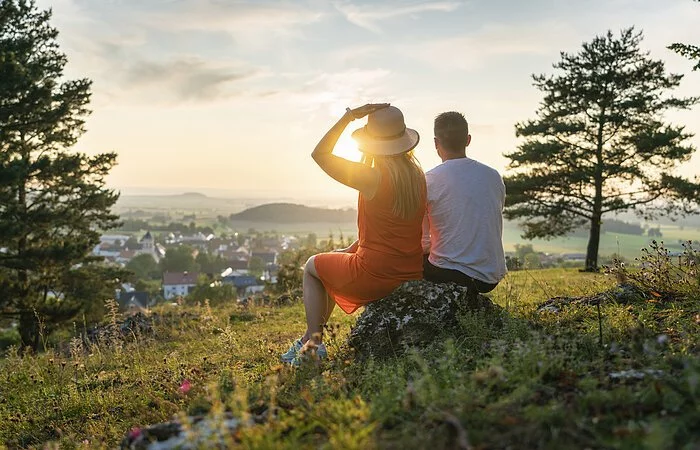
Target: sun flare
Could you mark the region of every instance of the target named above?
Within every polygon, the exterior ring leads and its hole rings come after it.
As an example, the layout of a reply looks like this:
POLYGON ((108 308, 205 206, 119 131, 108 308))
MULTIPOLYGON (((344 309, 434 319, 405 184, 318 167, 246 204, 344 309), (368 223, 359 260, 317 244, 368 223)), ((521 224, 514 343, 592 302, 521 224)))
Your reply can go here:
POLYGON ((347 131, 342 134, 337 143, 334 149, 333 154, 342 158, 357 162, 361 161, 362 154, 359 150, 357 145, 355 141, 351 138, 351 131, 347 131))

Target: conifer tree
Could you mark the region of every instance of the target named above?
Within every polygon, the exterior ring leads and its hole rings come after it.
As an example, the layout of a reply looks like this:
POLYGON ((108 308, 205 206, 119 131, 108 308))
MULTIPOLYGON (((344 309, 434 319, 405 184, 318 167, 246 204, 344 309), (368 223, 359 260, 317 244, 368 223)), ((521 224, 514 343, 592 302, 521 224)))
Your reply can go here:
MULTIPOLYGON (((689 59, 696 62, 696 64, 693 68, 693 70, 700 70, 700 46, 696 45, 680 43, 674 43, 668 47, 668 48, 689 59)), ((700 0, 696 0, 694 1, 700 2, 700 0)))
POLYGON ((50 326, 72 318, 78 313, 92 307, 97 295, 113 293, 112 286, 121 272, 99 265, 89 252, 99 241, 100 231, 118 226, 118 217, 110 211, 119 195, 105 187, 105 177, 115 163, 116 154, 107 153, 90 156, 70 150, 84 130, 84 121, 88 113, 91 83, 88 79, 64 80, 63 73, 67 60, 56 42, 58 31, 50 25, 51 10, 38 10, 33 0, 1 0, 0 5, 0 314, 18 319, 22 345, 37 348, 39 341, 39 323, 50 326), (88 296, 80 286, 94 286, 88 296))
POLYGON ((675 170, 681 162, 688 161, 695 150, 687 141, 692 135, 684 131, 684 127, 664 122, 664 112, 674 109, 687 109, 697 102, 697 98, 675 98, 670 93, 680 82, 683 76, 667 73, 662 61, 655 60, 640 49, 642 34, 630 28, 615 36, 610 32, 585 44, 577 54, 561 53, 561 60, 554 64, 556 75, 533 75, 534 85, 545 94, 535 118, 516 125, 516 135, 525 138, 516 151, 506 155, 510 160, 511 175, 505 178, 507 192, 505 216, 510 219, 524 218, 524 238, 563 236, 580 226, 590 226, 586 260, 586 270, 597 270, 601 223, 604 215, 631 210, 651 220, 661 214, 682 214, 694 212, 700 196, 700 183, 676 175, 675 170))

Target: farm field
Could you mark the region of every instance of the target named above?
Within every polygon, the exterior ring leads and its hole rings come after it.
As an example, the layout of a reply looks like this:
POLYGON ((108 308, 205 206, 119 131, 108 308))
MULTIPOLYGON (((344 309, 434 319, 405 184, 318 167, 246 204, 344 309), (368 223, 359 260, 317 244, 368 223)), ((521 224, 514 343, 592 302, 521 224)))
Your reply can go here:
MULTIPOLYGON (((548 240, 536 239, 529 241, 525 241, 520 238, 521 231, 515 223, 509 222, 504 225, 503 239, 505 251, 513 251, 515 244, 532 244, 535 250, 550 253, 585 253, 588 239, 582 236, 573 236, 548 240)), ((602 233, 599 250, 599 255, 604 256, 615 254, 631 259, 639 255, 640 249, 646 246, 653 238, 643 236, 626 234, 602 233)), ((700 239, 700 228, 690 227, 681 227, 669 225, 661 225, 660 227, 663 237, 655 239, 663 241, 666 247, 673 251, 681 251, 682 247, 679 241, 696 240, 700 239)))

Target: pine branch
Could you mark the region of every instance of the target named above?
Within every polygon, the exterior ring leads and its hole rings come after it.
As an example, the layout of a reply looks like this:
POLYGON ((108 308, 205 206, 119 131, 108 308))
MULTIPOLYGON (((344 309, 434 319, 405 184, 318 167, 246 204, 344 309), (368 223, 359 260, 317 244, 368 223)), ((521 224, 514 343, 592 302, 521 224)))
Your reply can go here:
POLYGON ((691 70, 700 70, 700 47, 692 45, 679 43, 675 43, 667 47, 667 48, 674 51, 680 55, 685 57, 691 60, 697 60, 696 65, 691 70))

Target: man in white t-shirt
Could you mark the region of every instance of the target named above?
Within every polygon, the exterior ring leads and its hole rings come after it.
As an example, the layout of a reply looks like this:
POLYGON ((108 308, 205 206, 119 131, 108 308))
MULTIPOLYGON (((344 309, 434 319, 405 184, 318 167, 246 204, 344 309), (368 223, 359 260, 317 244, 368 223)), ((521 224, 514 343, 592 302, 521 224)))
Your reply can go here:
POLYGON ((505 258, 502 241, 503 220, 502 215, 505 198, 505 186, 499 173, 494 169, 466 156, 466 148, 471 140, 466 119, 459 112, 446 112, 437 116, 434 123, 435 148, 443 163, 426 173, 428 196, 428 204, 423 227, 424 275, 426 280, 441 283, 454 282, 470 288, 471 293, 492 291, 506 273, 505 258))

